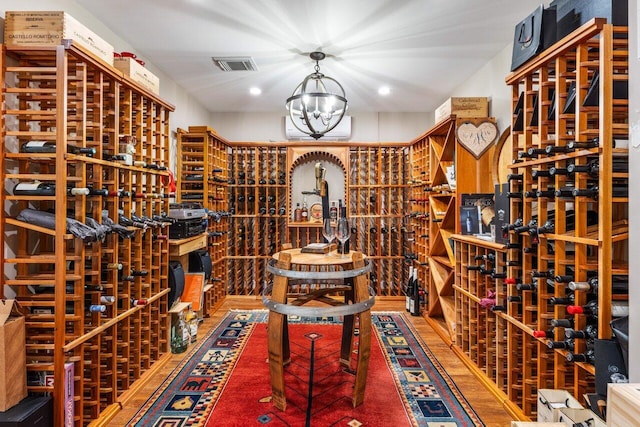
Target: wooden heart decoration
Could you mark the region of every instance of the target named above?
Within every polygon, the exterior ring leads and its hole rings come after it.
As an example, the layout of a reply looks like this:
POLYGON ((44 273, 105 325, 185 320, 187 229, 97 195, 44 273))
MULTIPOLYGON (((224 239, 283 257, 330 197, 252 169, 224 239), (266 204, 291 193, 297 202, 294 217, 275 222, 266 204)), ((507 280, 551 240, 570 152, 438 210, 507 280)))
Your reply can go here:
POLYGON ((479 121, 473 121, 469 120, 459 123, 456 128, 456 136, 461 145, 478 160, 486 150, 490 148, 497 138, 499 134, 497 126, 493 121, 486 119, 479 121))

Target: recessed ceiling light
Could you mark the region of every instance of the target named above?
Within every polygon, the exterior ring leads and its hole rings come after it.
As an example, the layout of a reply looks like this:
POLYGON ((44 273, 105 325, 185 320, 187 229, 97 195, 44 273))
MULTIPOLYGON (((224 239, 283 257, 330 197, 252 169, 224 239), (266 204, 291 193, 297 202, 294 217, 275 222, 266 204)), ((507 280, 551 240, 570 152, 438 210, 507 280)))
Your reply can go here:
POLYGON ((390 88, 387 86, 383 86, 378 89, 378 94, 383 96, 391 94, 390 93, 390 88))
POLYGON ((251 87, 249 91, 251 95, 257 96, 261 94, 262 92, 262 90, 260 88, 256 87, 251 87))

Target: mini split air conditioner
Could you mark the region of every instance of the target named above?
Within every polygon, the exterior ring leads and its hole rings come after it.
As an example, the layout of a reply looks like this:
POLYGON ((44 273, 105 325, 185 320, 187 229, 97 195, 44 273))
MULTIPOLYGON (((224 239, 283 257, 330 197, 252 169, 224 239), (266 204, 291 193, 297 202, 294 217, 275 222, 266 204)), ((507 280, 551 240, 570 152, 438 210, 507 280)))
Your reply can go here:
MULTIPOLYGON (((333 129, 322 137, 321 140, 348 140, 351 136, 351 116, 344 116, 340 123, 333 129)), ((288 140, 314 140, 312 137, 302 132, 295 127, 290 117, 286 115, 285 120, 285 135, 288 140)))

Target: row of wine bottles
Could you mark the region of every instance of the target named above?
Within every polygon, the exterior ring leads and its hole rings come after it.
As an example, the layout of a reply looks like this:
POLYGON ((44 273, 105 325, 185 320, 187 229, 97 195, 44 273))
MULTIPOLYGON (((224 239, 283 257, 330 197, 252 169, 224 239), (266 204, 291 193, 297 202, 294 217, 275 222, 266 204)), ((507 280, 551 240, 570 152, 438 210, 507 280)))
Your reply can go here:
MULTIPOLYGON (((135 166, 148 169, 157 170, 167 170, 167 167, 153 162, 139 161, 134 161, 130 154, 120 153, 105 153, 103 156, 103 160, 124 163, 130 166, 135 166)), ((24 143, 19 150, 24 153, 31 153, 35 154, 42 153, 55 153, 57 149, 56 142, 54 141, 40 141, 35 140, 24 143)), ((92 147, 82 147, 71 144, 67 144, 67 152, 78 155, 84 155, 92 157, 97 153, 96 149, 92 147)))
POLYGON ((426 299, 426 293, 425 291, 419 282, 418 273, 418 268, 410 265, 409 270, 408 279, 404 289, 405 297, 405 310, 414 316, 421 316, 421 305, 426 299))

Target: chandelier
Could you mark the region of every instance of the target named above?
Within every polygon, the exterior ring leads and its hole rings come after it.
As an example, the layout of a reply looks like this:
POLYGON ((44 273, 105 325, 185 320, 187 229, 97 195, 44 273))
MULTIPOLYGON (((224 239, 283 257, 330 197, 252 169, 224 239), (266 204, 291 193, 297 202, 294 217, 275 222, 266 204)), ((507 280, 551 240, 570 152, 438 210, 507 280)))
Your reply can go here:
POLYGON ((297 129, 317 140, 337 126, 342 119, 347 109, 347 101, 343 87, 334 79, 320 73, 319 61, 323 60, 326 56, 323 52, 312 52, 309 57, 316 62, 313 73, 309 75, 297 86, 292 95, 286 100, 286 107, 292 122, 297 129))

